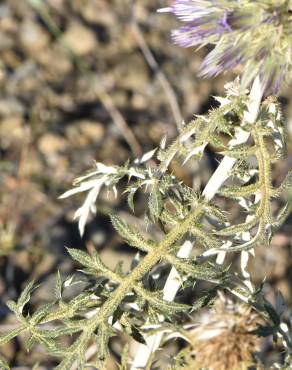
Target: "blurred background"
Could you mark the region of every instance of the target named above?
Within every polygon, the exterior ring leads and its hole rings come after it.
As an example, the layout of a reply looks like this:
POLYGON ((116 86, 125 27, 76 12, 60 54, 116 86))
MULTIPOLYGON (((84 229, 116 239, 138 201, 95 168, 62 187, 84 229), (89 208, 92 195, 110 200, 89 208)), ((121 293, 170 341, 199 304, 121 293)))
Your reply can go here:
MULTIPOLYGON (((233 79, 233 75, 229 74, 210 80, 197 78, 198 68, 207 50, 194 51, 181 49, 170 42, 170 31, 177 23, 170 14, 159 14, 155 11, 170 4, 165 0, 0 0, 0 261, 0 334, 16 323, 5 304, 8 299, 16 299, 28 281, 35 280, 42 284, 34 294, 32 304, 49 301, 53 294, 54 276, 58 268, 64 276, 71 274, 76 266, 66 252, 65 246, 84 249, 94 246, 108 265, 114 267, 119 259, 124 259, 126 268, 130 263, 133 253, 115 233, 106 215, 108 209, 112 208, 131 221, 143 214, 145 205, 142 197, 138 199, 135 216, 129 213, 124 196, 115 199, 103 192, 99 203, 97 216, 88 223, 84 238, 80 239, 73 214, 84 198, 58 200, 58 196, 71 187, 73 179, 91 168, 94 160, 110 164, 120 164, 156 147, 165 133, 170 141, 178 133, 177 128, 182 120, 189 121, 196 114, 203 114, 216 104, 212 96, 224 93, 224 83, 233 79)), ((288 304, 292 304, 291 218, 274 237, 271 247, 260 247, 250 266, 255 283, 259 283, 267 276, 267 294, 273 299, 275 290, 280 289, 288 304)), ((19 338, 6 345, 4 351, 11 365, 30 369, 38 361, 47 366, 52 365, 40 348, 28 356, 24 348, 23 339, 19 338)), ((183 167, 174 162, 171 167, 176 175, 190 185, 194 182, 202 188, 217 165, 210 148, 199 172, 194 164, 183 167)), ((290 118, 292 88, 287 86, 281 92, 280 99, 290 132, 287 159, 275 167, 275 179, 280 182, 292 165, 291 128, 290 118)))

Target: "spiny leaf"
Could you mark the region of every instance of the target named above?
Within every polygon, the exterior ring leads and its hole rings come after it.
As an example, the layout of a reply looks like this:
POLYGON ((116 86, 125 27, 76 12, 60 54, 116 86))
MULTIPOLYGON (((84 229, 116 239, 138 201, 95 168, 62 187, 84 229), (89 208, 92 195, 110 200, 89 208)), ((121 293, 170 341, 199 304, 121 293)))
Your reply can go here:
POLYGON ((227 220, 227 214, 226 212, 221 210, 220 208, 215 205, 210 204, 206 204, 204 207, 207 212, 207 215, 210 216, 211 216, 222 222, 226 222, 227 220))
POLYGON ((40 331, 41 334, 44 338, 55 339, 59 337, 70 335, 70 336, 75 333, 80 332, 82 329, 82 327, 78 326, 74 327, 66 327, 56 328, 53 330, 44 330, 40 331))
POLYGON ((173 314, 177 312, 187 311, 190 307, 189 305, 164 300, 159 293, 156 293, 150 292, 140 287, 135 287, 134 290, 146 301, 152 306, 163 314, 168 316, 173 314))
POLYGON ((84 361, 85 347, 83 347, 87 344, 91 337, 91 333, 87 332, 86 329, 84 331, 72 345, 67 349, 65 354, 61 362, 56 368, 56 370, 71 370, 71 368, 76 360, 79 365, 78 370, 83 370, 84 368, 84 361))
POLYGON ((177 152, 179 152, 181 144, 180 143, 178 140, 176 140, 165 150, 159 150, 157 157, 161 163, 159 168, 162 173, 166 173, 165 172, 169 166, 169 165, 174 157, 176 156, 177 152))
POLYGON ((95 301, 92 299, 91 295, 88 294, 88 292, 82 292, 82 293, 72 299, 69 304, 66 305, 66 308, 69 314, 70 313, 71 309, 73 313, 80 309, 92 306, 92 303, 93 305, 95 301))
POLYGON ((213 266, 209 264, 204 264, 200 265, 194 262, 192 262, 188 259, 181 259, 177 258, 174 260, 172 260, 172 263, 177 270, 181 273, 183 274, 187 274, 194 278, 202 280, 211 281, 213 281, 219 279, 224 275, 225 271, 221 269, 217 266, 213 266))
POLYGON ((38 324, 49 314, 51 310, 54 305, 54 303, 49 303, 45 305, 37 310, 33 315, 30 320, 30 323, 34 325, 36 325, 38 324))
POLYGON ((215 290, 210 290, 210 292, 208 292, 201 297, 196 300, 192 305, 191 313, 192 312, 196 311, 204 307, 211 305, 212 302, 216 299, 217 295, 217 291, 215 290))
POLYGON ((200 225, 196 224, 192 226, 190 230, 193 235, 197 237, 198 242, 205 248, 207 249, 214 248, 218 248, 220 245, 217 239, 211 232, 207 233, 205 231, 200 225))
POLYGON ((209 138, 209 143, 213 145, 216 148, 226 148, 226 145, 225 145, 223 140, 219 137, 221 136, 213 135, 209 138))
POLYGON ((87 268, 85 272, 92 274, 101 273, 110 278, 110 279, 119 280, 118 276, 105 265, 101 260, 97 252, 95 250, 92 254, 92 256, 80 250, 71 248, 67 248, 68 253, 70 254, 73 259, 79 262, 79 263, 87 268))
MULTIPOLYGON (((36 342, 46 347, 48 353, 62 357, 62 361, 57 370, 70 370, 73 365, 81 370, 86 368, 85 354, 91 340, 96 334, 99 352, 96 364, 107 358, 109 338, 114 335, 110 321, 112 317, 122 325, 123 329, 137 340, 145 342, 138 323, 144 322, 145 307, 150 321, 154 321, 161 317, 161 312, 166 318, 176 312, 189 310, 189 306, 163 300, 162 292, 153 292, 151 286, 146 290, 142 282, 146 285, 146 278, 155 266, 149 262, 154 255, 153 261, 165 260, 183 275, 184 288, 193 285, 197 278, 209 281, 219 280, 218 287, 227 287, 230 281, 226 271, 210 264, 198 263, 204 260, 181 259, 175 256, 178 250, 177 242, 189 231, 195 235, 197 241, 207 248, 215 248, 217 253, 221 243, 209 226, 219 228, 215 218, 224 223, 225 228, 216 233, 220 236, 232 236, 238 233, 232 240, 230 252, 252 248, 269 235, 272 228, 278 224, 287 213, 286 208, 272 226, 269 202, 272 195, 271 186, 271 162, 276 148, 269 150, 272 145, 279 147, 282 137, 280 130, 275 122, 271 131, 274 141, 269 139, 260 145, 244 145, 231 148, 224 153, 239 159, 237 171, 245 184, 255 178, 259 178, 258 183, 247 185, 236 185, 222 189, 221 194, 242 199, 240 205, 245 201, 248 215, 256 215, 254 219, 243 224, 227 226, 225 214, 221 210, 199 198, 192 190, 164 172, 175 155, 179 154, 184 158, 204 151, 206 144, 223 145, 220 133, 226 133, 231 136, 239 126, 251 131, 255 143, 257 135, 261 140, 264 134, 256 130, 266 124, 267 118, 260 117, 254 128, 242 123, 243 113, 246 109, 244 99, 230 96, 227 103, 222 101, 222 106, 212 111, 205 117, 199 117, 185 127, 177 140, 160 156, 163 160, 159 170, 137 168, 126 165, 124 169, 108 168, 99 164, 99 172, 113 176, 104 180, 111 188, 122 175, 142 180, 140 186, 135 185, 128 198, 129 206, 134 209, 134 192, 141 186, 152 186, 149 202, 151 221, 166 222, 167 238, 155 247, 154 242, 145 240, 141 232, 117 217, 112 217, 113 224, 122 237, 131 245, 151 254, 139 262, 140 266, 136 266, 125 278, 122 270, 111 271, 102 262, 97 253, 88 254, 80 250, 68 249, 71 256, 84 266, 84 272, 91 275, 85 290, 67 303, 62 300, 62 279, 57 273, 55 295, 59 304, 54 317, 54 310, 49 305, 42 307, 32 316, 22 317, 23 306, 28 302, 32 288, 28 288, 25 294, 18 303, 11 302, 10 306, 17 314, 23 325, 14 333, 0 337, 4 342, 26 329, 30 335, 28 343, 29 348, 36 342), (69 348, 62 348, 58 342, 58 338, 82 331, 80 335, 69 348), (63 323, 53 331, 37 327, 37 323, 50 322, 56 318, 63 323), (251 228, 258 224, 257 235, 245 244, 236 245, 243 242, 240 233, 247 231, 252 237, 251 228), (245 198, 262 191, 260 202, 245 198), (197 208, 199 202, 200 215, 188 212, 197 208), (258 165, 246 157, 255 156, 258 161, 258 165), (138 310, 132 309, 131 303, 137 304, 138 310), (87 315, 95 315, 88 319, 87 315)), ((194 303, 193 309, 206 305, 214 298, 215 292, 211 290, 194 303)), ((139 164, 150 157, 151 153, 136 162, 139 164)), ((271 308, 269 315, 274 316, 271 308)), ((80 192, 80 188, 73 191, 80 192)), ((284 181, 283 188, 287 186, 284 181)))
POLYGON ((243 223, 229 226, 221 230, 214 232, 218 235, 223 236, 229 236, 242 232, 249 230, 251 227, 255 226, 258 221, 257 217, 254 217, 253 219, 248 222, 243 223))
POLYGON ((227 252, 233 252, 246 251, 251 249, 260 244, 269 244, 269 240, 267 238, 268 235, 266 231, 266 225, 264 222, 260 222, 256 235, 250 240, 242 244, 236 245, 229 248, 221 248, 221 250, 223 250, 227 252))
POLYGON ((150 214, 154 220, 159 218, 160 215, 163 207, 162 195, 161 194, 158 184, 155 184, 152 189, 151 193, 149 197, 149 201, 148 205, 150 214))
POLYGON ((238 177, 240 180, 245 182, 245 183, 251 180, 255 175, 258 171, 250 166, 250 165, 247 161, 240 159, 238 159, 237 164, 236 162, 234 166, 231 170, 230 173, 230 177, 238 177))
POLYGON ((25 344, 27 352, 31 352, 31 351, 33 347, 37 342, 36 338, 32 335, 31 335, 26 342, 26 344, 25 344))
POLYGON ((135 212, 134 201, 134 197, 138 189, 138 187, 132 187, 128 190, 129 194, 127 198, 128 204, 133 213, 135 212))
POLYGON ((94 263, 92 257, 87 253, 78 249, 70 248, 66 248, 71 257, 82 265, 86 267, 90 267, 92 268, 94 267, 94 263))
POLYGON ((48 354, 58 357, 63 357, 65 353, 65 349, 62 349, 59 343, 51 339, 44 336, 41 330, 37 330, 35 327, 33 330, 29 330, 31 335, 26 343, 26 348, 28 352, 30 352, 33 346, 37 344, 38 342, 43 346, 44 346, 48 354))
MULTIPOLYGON (((193 206, 193 207, 197 205, 201 200, 200 199, 200 195, 191 188, 190 187, 185 185, 186 184, 179 183, 178 186, 178 190, 179 190, 181 194, 183 199, 189 202, 189 205, 193 206)), ((184 208, 184 205, 178 203, 178 210, 184 208)))
POLYGON ((59 342, 54 340, 49 339, 43 336, 39 338, 37 338, 40 344, 45 347, 45 348, 49 355, 56 357, 62 358, 66 353, 67 351, 67 349, 61 346, 59 342))
POLYGON ((256 146, 250 146, 246 144, 241 144, 224 151, 223 154, 238 159, 246 158, 256 154, 257 148, 256 146))
POLYGON ((98 328, 98 332, 96 338, 98 349, 98 357, 100 361, 105 361, 107 358, 109 354, 109 349, 108 344, 109 340, 111 337, 116 335, 116 333, 114 329, 110 326, 106 324, 102 323, 98 328))
POLYGON ((165 172, 173 158, 178 154, 179 154, 186 158, 185 163, 191 155, 201 156, 207 144, 212 140, 221 146, 223 144, 220 140, 217 134, 221 132, 229 134, 232 123, 231 119, 234 115, 234 120, 240 120, 242 117, 238 117, 237 113, 243 114, 243 110, 237 107, 242 104, 236 99, 231 99, 228 103, 216 109, 211 110, 206 116, 197 116, 196 119, 185 125, 177 139, 165 150, 160 150, 158 154, 158 158, 161 162, 160 168, 163 173, 165 172), (234 111, 232 115, 226 120, 226 114, 232 111, 234 111), (191 143, 191 145, 187 145, 194 135, 196 137, 191 143))
POLYGON ((7 333, 0 335, 0 346, 1 346, 7 343, 12 339, 17 336, 23 331, 25 330, 26 326, 24 325, 20 325, 20 326, 14 329, 7 333))
POLYGON ((14 312, 17 316, 19 313, 19 309, 18 311, 17 303, 11 300, 10 300, 6 302, 6 304, 10 310, 14 312))
POLYGON ((254 183, 256 184, 252 184, 243 186, 235 186, 223 187, 220 191, 219 189, 219 194, 225 197, 236 198, 234 199, 238 198, 250 196, 255 194, 260 188, 260 184, 258 183, 254 183))
POLYGON ((34 280, 27 285, 21 294, 17 302, 17 307, 20 313, 22 313, 23 309, 26 304, 30 299, 31 293, 34 288, 35 290, 34 284, 34 280))
POLYGON ((166 209, 164 209, 161 214, 160 216, 160 220, 165 224, 166 224, 170 227, 172 227, 176 225, 183 220, 179 217, 179 214, 171 212, 166 209))
POLYGON ((113 225, 116 230, 129 244, 130 245, 139 249, 143 251, 149 252, 152 249, 153 245, 152 243, 145 240, 145 239, 136 228, 133 227, 128 224, 118 216, 116 215, 111 215, 111 220, 113 225))

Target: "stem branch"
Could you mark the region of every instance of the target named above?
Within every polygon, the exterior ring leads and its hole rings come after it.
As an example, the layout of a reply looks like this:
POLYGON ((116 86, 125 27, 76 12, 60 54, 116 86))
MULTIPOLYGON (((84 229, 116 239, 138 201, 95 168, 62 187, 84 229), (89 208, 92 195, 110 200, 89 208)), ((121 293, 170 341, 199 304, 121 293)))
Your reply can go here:
MULTIPOLYGON (((218 190, 227 179, 231 170, 237 160, 228 156, 225 156, 207 184, 203 192, 203 195, 206 200, 210 200, 214 197, 218 190)), ((148 337, 146 340, 147 345, 140 344, 136 352, 131 369, 132 370, 142 369, 146 367, 152 353, 159 347, 163 334, 159 333, 148 337)), ((244 113, 244 121, 251 124, 255 123, 257 119, 263 94, 263 89, 259 77, 256 77, 250 92, 247 112, 244 113)), ((173 266, 169 275, 163 290, 164 292, 164 299, 171 301, 174 299, 181 285, 178 273, 173 266)), ((250 135, 247 131, 240 130, 230 142, 231 147, 245 143, 249 139, 250 135)), ((192 249, 191 243, 188 240, 181 248, 178 253, 178 256, 186 258, 190 256, 192 249)), ((225 251, 219 254, 217 260, 223 263, 225 255, 225 251)))
POLYGON ((126 277, 122 281, 119 286, 112 294, 95 315, 89 320, 87 325, 78 339, 68 350, 68 355, 57 368, 59 370, 64 370, 73 364, 80 348, 84 348, 88 343, 96 329, 100 324, 105 323, 107 324, 110 318, 127 293, 131 291, 134 287, 143 277, 150 270, 166 255, 173 244, 186 234, 195 220, 200 218, 202 214, 202 206, 197 205, 181 223, 166 235, 166 236, 152 251, 148 253, 136 268, 126 277))

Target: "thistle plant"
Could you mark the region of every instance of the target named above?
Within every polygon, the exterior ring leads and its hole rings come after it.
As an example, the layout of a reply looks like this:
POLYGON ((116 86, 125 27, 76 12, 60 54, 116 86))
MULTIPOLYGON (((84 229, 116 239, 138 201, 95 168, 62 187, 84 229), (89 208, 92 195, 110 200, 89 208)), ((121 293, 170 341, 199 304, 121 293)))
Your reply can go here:
MULTIPOLYGON (((83 205, 74 213, 82 236, 89 216, 96 211, 96 202, 101 191, 123 192, 127 197, 130 210, 135 213, 135 197, 138 192, 144 192, 148 201, 145 213, 145 228, 130 224, 113 212, 110 216, 113 227, 128 244, 138 252, 129 271, 125 272, 119 264, 114 270, 108 269, 96 250, 89 253, 68 247, 68 254, 81 265, 82 279, 56 275, 55 299, 30 314, 24 308, 29 301, 34 287, 33 283, 29 284, 16 302, 7 302, 20 323, 15 329, 0 337, 0 345, 25 332, 28 336, 27 350, 40 343, 50 355, 58 359, 58 370, 94 368, 106 370, 111 348, 111 339, 123 332, 141 344, 134 357, 125 352, 121 359, 120 369, 150 369, 157 349, 161 347, 167 336, 197 337, 192 344, 199 350, 213 344, 215 340, 199 343, 207 328, 203 327, 199 336, 185 328, 191 314, 205 306, 212 306, 222 290, 245 302, 245 314, 250 316, 252 329, 241 335, 240 340, 247 338, 254 350, 242 348, 247 354, 238 354, 236 366, 243 368, 257 349, 258 337, 272 335, 283 343, 285 358, 282 364, 274 364, 279 368, 288 369, 291 363, 292 349, 291 330, 285 322, 284 301, 279 293, 275 307, 265 299, 262 287, 254 287, 247 267, 249 257, 260 243, 268 246, 275 231, 285 220, 291 209, 289 202, 277 209, 273 203, 275 198, 283 197, 292 182, 292 173, 288 173, 281 186, 273 186, 273 166, 285 158, 285 125, 276 96, 268 94, 279 89, 282 82, 289 79, 292 46, 291 25, 291 1, 271 0, 254 1, 246 0, 230 1, 178 0, 161 11, 174 13, 186 25, 173 32, 174 41, 183 46, 203 46, 211 44, 213 48, 202 64, 201 75, 212 76, 236 67, 242 77, 226 84, 225 97, 216 97, 218 107, 184 125, 177 137, 171 144, 163 137, 159 147, 122 166, 108 166, 97 162, 91 171, 75 180, 73 188, 64 193, 61 199, 80 193, 86 193, 83 205), (177 178, 169 169, 174 158, 183 163, 201 160, 210 144, 223 159, 203 191, 191 188, 177 178), (181 302, 176 294, 194 286, 198 280, 208 282, 208 289, 187 304, 181 302), (241 259, 241 270, 237 272, 224 262, 228 253, 238 253, 241 259), (239 222, 234 222, 228 212, 231 205, 240 208, 239 222), (164 235, 161 239, 150 237, 147 228, 159 228, 164 235), (91 345, 95 345, 96 353, 93 359, 88 359, 87 352, 91 345), (165 267, 172 269, 163 289, 165 267), (77 284, 72 298, 67 298, 72 286, 77 284), (64 337, 71 343, 66 347, 62 343, 64 337), (262 319, 254 325, 254 317, 262 319)), ((195 353, 195 362, 199 368, 215 369, 216 364, 202 362, 202 353, 195 353)), ((177 362, 169 361, 169 368, 190 368, 178 353, 177 362)), ((185 358, 192 358, 193 346, 187 346, 184 352, 185 358)), ((2 359, 2 368, 9 368, 2 359)), ((237 318, 238 314, 235 308, 233 314, 237 318)))

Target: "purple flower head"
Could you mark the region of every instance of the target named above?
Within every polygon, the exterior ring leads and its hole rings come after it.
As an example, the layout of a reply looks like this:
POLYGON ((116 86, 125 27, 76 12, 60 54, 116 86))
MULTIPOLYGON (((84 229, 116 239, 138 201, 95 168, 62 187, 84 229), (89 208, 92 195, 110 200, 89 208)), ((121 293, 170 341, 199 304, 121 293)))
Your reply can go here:
POLYGON ((201 76, 214 76, 220 73, 233 69, 240 64, 244 65, 242 80, 244 87, 248 86, 258 74, 265 83, 266 91, 280 88, 282 80, 286 79, 291 70, 292 62, 292 17, 289 0, 263 0, 259 1, 249 0, 175 0, 170 7, 160 10, 173 13, 179 21, 185 24, 172 32, 172 40, 181 47, 203 46, 209 44, 214 46, 213 50, 209 53, 201 65, 200 72, 201 76))

